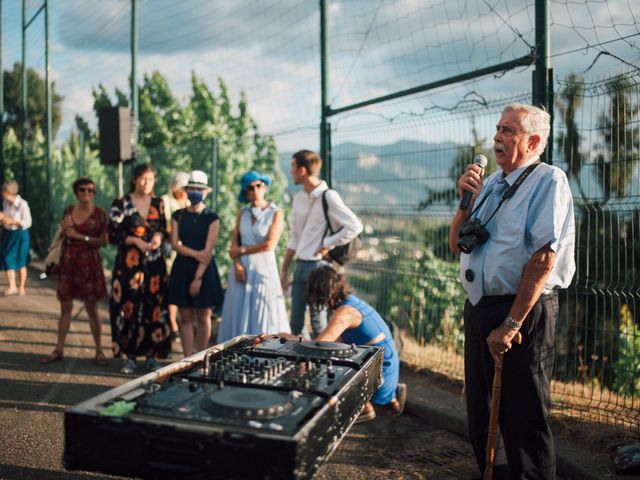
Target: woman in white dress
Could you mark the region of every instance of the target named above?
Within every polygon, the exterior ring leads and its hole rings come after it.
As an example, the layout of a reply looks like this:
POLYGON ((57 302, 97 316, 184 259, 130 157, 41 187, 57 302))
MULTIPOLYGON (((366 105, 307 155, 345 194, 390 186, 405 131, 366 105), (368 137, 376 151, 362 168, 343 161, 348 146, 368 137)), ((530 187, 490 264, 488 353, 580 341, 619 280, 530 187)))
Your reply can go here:
POLYGON ((268 176, 252 170, 244 175, 240 181, 241 189, 238 199, 250 205, 241 209, 237 216, 229 253, 234 262, 229 274, 227 290, 223 307, 222 318, 217 340, 223 342, 241 334, 258 334, 266 332, 291 332, 276 261, 275 249, 284 228, 284 212, 274 204, 264 199, 271 182, 268 176))

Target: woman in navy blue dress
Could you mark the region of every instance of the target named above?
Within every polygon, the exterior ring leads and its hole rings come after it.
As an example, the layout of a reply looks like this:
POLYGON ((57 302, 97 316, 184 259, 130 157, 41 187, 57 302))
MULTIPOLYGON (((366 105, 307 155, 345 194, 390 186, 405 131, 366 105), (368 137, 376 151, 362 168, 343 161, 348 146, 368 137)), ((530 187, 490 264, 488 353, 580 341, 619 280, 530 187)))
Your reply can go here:
POLYGON ((204 200, 211 189, 207 184, 208 179, 205 172, 194 169, 185 188, 190 203, 189 207, 174 212, 172 216, 171 241, 177 256, 172 267, 169 285, 169 303, 178 306, 182 322, 182 343, 184 355, 188 356, 207 347, 211 333, 211 325, 210 320, 213 309, 222 305, 223 295, 219 274, 212 253, 217 241, 220 223, 218 215, 205 206, 204 200), (196 328, 196 333, 194 338, 194 324, 196 328))
POLYGON ((399 375, 399 359, 390 330, 380 315, 370 305, 351 293, 351 288, 344 277, 329 266, 324 266, 313 271, 308 280, 308 298, 311 305, 331 309, 333 311, 326 327, 315 340, 320 341, 336 341, 350 344, 375 346, 384 348, 383 373, 384 381, 364 408, 356 423, 374 419, 376 415, 374 405, 382 406, 388 415, 397 416, 403 413, 406 396, 406 384, 398 383, 399 375))

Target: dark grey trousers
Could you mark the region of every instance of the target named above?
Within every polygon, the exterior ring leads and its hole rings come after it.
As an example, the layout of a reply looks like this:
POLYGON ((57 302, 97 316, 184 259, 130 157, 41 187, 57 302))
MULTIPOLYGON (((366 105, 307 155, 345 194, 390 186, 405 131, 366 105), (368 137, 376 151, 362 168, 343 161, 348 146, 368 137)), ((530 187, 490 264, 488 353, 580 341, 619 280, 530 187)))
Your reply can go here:
MULTIPOLYGON (((558 297, 556 293, 541 296, 526 319, 522 328, 522 344, 513 346, 504 356, 499 424, 501 437, 496 453, 494 479, 555 479, 555 458, 554 443, 548 422, 550 407, 550 381, 554 360, 554 344, 555 324, 558 313, 558 297)), ((469 432, 471 441, 480 470, 484 472, 492 384, 494 373, 494 362, 489 352, 486 340, 489 333, 503 322, 509 311, 515 296, 485 297, 474 307, 467 300, 464 309, 465 353, 465 386, 469 432)))

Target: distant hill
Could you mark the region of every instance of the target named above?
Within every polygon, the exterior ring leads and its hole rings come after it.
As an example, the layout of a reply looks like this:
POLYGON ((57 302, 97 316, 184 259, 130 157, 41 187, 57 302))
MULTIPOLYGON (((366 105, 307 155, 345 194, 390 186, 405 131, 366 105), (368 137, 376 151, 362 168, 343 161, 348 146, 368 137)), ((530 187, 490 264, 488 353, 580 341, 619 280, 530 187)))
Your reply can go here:
MULTIPOLYGON (((369 145, 350 142, 334 146, 333 151, 333 171, 334 187, 340 191, 348 204, 357 210, 372 208, 399 211, 415 211, 416 207, 427 197, 427 188, 436 191, 454 190, 456 181, 450 177, 450 169, 458 154, 459 145, 452 142, 430 143, 408 140, 403 140, 387 145, 369 145)), ((289 175, 291 157, 294 152, 284 152, 281 156, 281 165, 289 180, 287 191, 292 196, 301 188, 294 185, 289 175)))

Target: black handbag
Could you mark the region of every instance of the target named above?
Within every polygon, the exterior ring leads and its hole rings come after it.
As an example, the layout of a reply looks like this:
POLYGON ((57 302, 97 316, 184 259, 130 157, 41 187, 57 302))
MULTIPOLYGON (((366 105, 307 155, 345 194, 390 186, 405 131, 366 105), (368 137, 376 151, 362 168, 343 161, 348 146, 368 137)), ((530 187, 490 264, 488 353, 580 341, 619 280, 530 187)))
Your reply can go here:
MULTIPOLYGON (((345 265, 356 258, 357 252, 362 248, 363 242, 359 235, 344 245, 336 246, 327 253, 328 257, 333 261, 341 265, 345 265)), ((341 230, 343 226, 334 232, 331 226, 328 215, 328 203, 326 199, 326 193, 330 190, 328 189, 322 193, 322 202, 324 215, 327 223, 327 228, 323 236, 323 240, 326 236, 328 230, 332 235, 341 230)))

